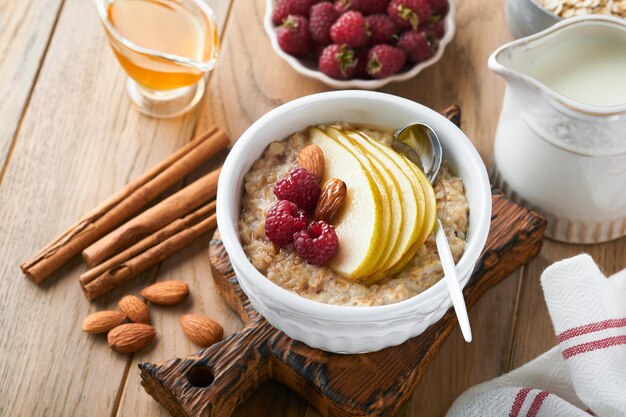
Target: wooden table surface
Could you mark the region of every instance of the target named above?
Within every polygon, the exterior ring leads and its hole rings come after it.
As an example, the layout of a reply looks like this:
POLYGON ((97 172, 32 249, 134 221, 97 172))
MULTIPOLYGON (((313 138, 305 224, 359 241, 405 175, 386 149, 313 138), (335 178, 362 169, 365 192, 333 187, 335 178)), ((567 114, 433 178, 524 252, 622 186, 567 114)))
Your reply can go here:
MULTIPOLYGON (((209 242, 205 238, 145 274, 140 280, 91 304, 84 298, 76 279, 85 268, 77 258, 38 288, 23 277, 17 265, 91 208, 189 140, 196 133, 215 123, 236 138, 263 113, 291 99, 328 89, 323 85, 296 74, 274 54, 262 29, 263 0, 209 0, 220 21, 223 48, 218 68, 210 75, 208 93, 200 107, 186 116, 168 120, 155 120, 140 115, 131 106, 125 90, 125 77, 105 40, 92 0, 0 0, 0 416, 77 416, 168 416, 141 388, 137 363, 185 355, 197 349, 182 333, 177 322, 181 312, 203 312, 221 320, 228 335, 242 325, 216 293, 205 254, 209 242), (133 355, 121 355, 108 350, 105 338, 84 334, 80 329, 81 320, 90 312, 115 306, 122 294, 137 291, 149 282, 179 278, 189 283, 193 293, 185 304, 168 308, 152 308, 151 317, 160 334, 153 347, 133 355)), ((546 241, 539 257, 492 290, 470 312, 475 342, 465 345, 458 329, 453 332, 430 366, 420 385, 399 416, 441 416, 464 389, 523 364, 556 344, 539 283, 540 272, 551 262, 583 252, 589 252, 608 275, 626 266, 626 238, 594 246, 575 246, 546 241)), ((505 84, 485 67, 489 53, 510 38, 504 19, 502 0, 458 0, 457 33, 442 60, 412 80, 388 86, 384 91, 413 99, 437 110, 456 102, 463 108, 463 128, 488 164, 505 84)), ((317 412, 289 390, 275 383, 266 384, 234 414, 241 416, 317 416, 317 412)))

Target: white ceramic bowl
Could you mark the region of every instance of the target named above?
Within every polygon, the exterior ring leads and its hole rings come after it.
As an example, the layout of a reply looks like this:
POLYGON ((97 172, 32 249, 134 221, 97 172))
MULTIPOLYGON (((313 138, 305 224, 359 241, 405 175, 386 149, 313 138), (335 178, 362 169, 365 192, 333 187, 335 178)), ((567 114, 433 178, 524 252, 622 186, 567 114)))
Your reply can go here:
POLYGON ((513 36, 517 39, 531 35, 542 31, 562 20, 562 18, 556 15, 539 4, 538 0, 506 0, 505 11, 505 15, 510 30, 513 36))
POLYGON ((461 285, 466 284, 486 241, 491 218, 491 191, 486 169, 476 149, 460 129, 438 113, 422 105, 396 96, 375 92, 349 90, 316 94, 291 101, 267 113, 253 124, 236 142, 223 166, 218 185, 217 208, 218 225, 224 244, 241 285, 254 307, 274 326, 293 338, 314 347, 337 353, 357 353, 373 351, 400 344, 410 338, 420 334, 430 325, 439 320, 452 304, 444 280, 440 281, 424 292, 412 298, 394 304, 370 307, 354 307, 330 305, 306 299, 280 287, 261 274, 249 261, 240 243, 237 225, 241 209, 240 205, 245 175, 271 142, 283 139, 310 125, 340 121, 397 129, 412 122, 425 122, 437 131, 442 142, 444 155, 454 173, 464 180, 470 207, 470 224, 466 250, 457 266, 461 285))
POLYGON ((365 80, 361 79, 343 80, 336 80, 324 74, 317 69, 316 61, 312 59, 305 60, 297 58, 286 53, 279 47, 276 34, 276 28, 273 23, 271 16, 275 0, 266 0, 266 10, 264 18, 264 28, 270 40, 273 50, 297 72, 307 77, 316 79, 333 88, 342 89, 354 88, 365 89, 378 89, 391 82, 405 81, 415 76, 425 68, 434 64, 441 58, 448 43, 453 39, 455 31, 455 7, 454 0, 449 0, 450 7, 449 11, 444 20, 444 28, 445 30, 443 38, 439 40, 439 47, 433 57, 426 61, 420 63, 408 70, 383 79, 379 79, 365 80))

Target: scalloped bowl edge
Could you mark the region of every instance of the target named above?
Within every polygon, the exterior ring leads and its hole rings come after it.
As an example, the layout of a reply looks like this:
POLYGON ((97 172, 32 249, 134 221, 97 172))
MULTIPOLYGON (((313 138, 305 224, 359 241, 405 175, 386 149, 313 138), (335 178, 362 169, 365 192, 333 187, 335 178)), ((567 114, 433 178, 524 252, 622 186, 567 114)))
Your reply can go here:
POLYGON ((271 18, 274 0, 266 0, 266 10, 263 21, 264 30, 269 37, 272 48, 276 54, 289 64, 294 70, 300 74, 320 81, 333 88, 342 89, 356 88, 361 89, 377 89, 382 87, 391 82, 398 82, 407 80, 412 78, 419 74, 422 70, 436 63, 443 55, 445 48, 453 39, 455 32, 455 15, 456 11, 454 0, 449 0, 450 8, 444 20, 444 34, 443 38, 439 40, 439 47, 435 54, 430 59, 420 63, 408 70, 383 79, 364 80, 360 79, 344 80, 337 80, 330 77, 318 70, 311 69, 306 66, 297 58, 288 54, 281 49, 278 44, 275 28, 271 18))
POLYGON ((399 344, 421 333, 445 314, 451 304, 446 284, 443 279, 416 296, 393 304, 365 307, 354 307, 325 304, 304 298, 279 286, 260 273, 252 264, 246 255, 240 242, 238 226, 244 177, 254 162, 271 142, 283 139, 309 125, 333 122, 339 120, 355 123, 366 123, 391 128, 415 121, 423 121, 438 131, 444 147, 444 156, 456 173, 464 180, 470 207, 470 227, 465 251, 457 266, 461 286, 466 284, 485 245, 491 220, 491 190, 486 168, 476 149, 462 131, 440 114, 424 106, 403 98, 383 93, 355 90, 343 90, 316 94, 300 98, 284 104, 265 114, 246 130, 233 147, 223 166, 218 185, 217 206, 217 220, 223 242, 239 281, 254 307, 274 326, 293 338, 314 347, 338 353, 359 353, 377 350, 399 344), (376 342, 372 344, 372 336, 376 336, 376 342))

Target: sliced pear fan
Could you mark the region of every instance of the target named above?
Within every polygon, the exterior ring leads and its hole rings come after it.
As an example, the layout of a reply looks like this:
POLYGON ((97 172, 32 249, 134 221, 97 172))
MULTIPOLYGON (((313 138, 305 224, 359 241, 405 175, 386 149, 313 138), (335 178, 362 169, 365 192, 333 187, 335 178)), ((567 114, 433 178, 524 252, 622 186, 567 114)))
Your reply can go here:
POLYGON ((382 229, 386 239, 378 249, 379 259, 370 269, 364 272, 365 276, 371 275, 377 271, 385 264, 397 242, 400 235, 399 231, 402 225, 402 213, 399 201, 400 197, 394 177, 387 170, 385 165, 363 147, 363 141, 356 141, 350 138, 345 132, 330 127, 325 130, 327 134, 353 152, 372 176, 378 187, 381 193, 383 206, 383 210, 382 229))
POLYGON ((417 181, 423 190, 424 202, 424 209, 418 238, 412 245, 390 269, 368 279, 367 282, 374 282, 386 276, 393 275, 402 269, 411 260, 433 231, 436 220, 436 200, 434 190, 431 184, 421 169, 404 156, 387 146, 369 137, 363 132, 359 132, 362 136, 375 146, 389 155, 394 157, 399 164, 401 159, 404 163, 403 166, 413 172, 414 176, 409 176, 412 180, 417 193, 419 195, 417 181))
POLYGON ((367 279, 368 283, 375 281, 386 276, 412 247, 418 239, 421 233, 425 211, 425 198, 423 189, 410 164, 399 154, 392 149, 362 133, 352 132, 350 136, 361 141, 370 153, 380 155, 390 173, 395 176, 399 188, 400 200, 400 208, 403 212, 403 222, 399 231, 399 238, 397 243, 384 266, 378 270, 375 274, 367 279))
POLYGON ((423 224, 420 236, 413 246, 398 262, 390 272, 392 274, 396 273, 402 269, 415 255, 415 254, 424 243, 433 231, 436 220, 437 211, 435 194, 432 186, 422 171, 418 167, 403 156, 403 157, 413 169, 422 186, 425 194, 425 200, 426 204, 423 224))
POLYGON ((401 270, 413 257, 432 232, 436 218, 436 202, 433 188, 422 171, 404 156, 361 131, 346 131, 337 125, 310 129, 311 142, 319 146, 324 151, 326 167, 324 181, 331 178, 338 178, 346 182, 347 190, 344 206, 334 224, 340 242, 338 252, 328 264, 335 272, 345 277, 368 283, 374 283, 401 270))
POLYGON ((325 172, 324 181, 330 178, 338 178, 346 182, 347 190, 344 205, 334 224, 340 243, 336 254, 328 265, 337 273, 351 279, 363 278, 370 271, 374 268, 381 256, 380 249, 388 238, 382 229, 384 210, 381 193, 371 174, 355 155, 355 154, 317 128, 310 128, 310 141, 321 148, 325 156, 325 172))

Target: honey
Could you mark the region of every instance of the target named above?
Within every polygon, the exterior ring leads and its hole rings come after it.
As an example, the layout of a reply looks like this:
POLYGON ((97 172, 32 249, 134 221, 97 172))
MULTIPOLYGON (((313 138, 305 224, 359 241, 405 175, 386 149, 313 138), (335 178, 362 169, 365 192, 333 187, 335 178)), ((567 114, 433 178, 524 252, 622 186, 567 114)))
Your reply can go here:
POLYGON ((107 5, 107 17, 112 27, 120 36, 115 36, 110 29, 106 31, 114 52, 127 74, 141 86, 153 90, 170 90, 190 86, 198 82, 210 68, 202 68, 216 56, 219 45, 216 23, 198 11, 199 6, 191 0, 114 0, 107 5))

